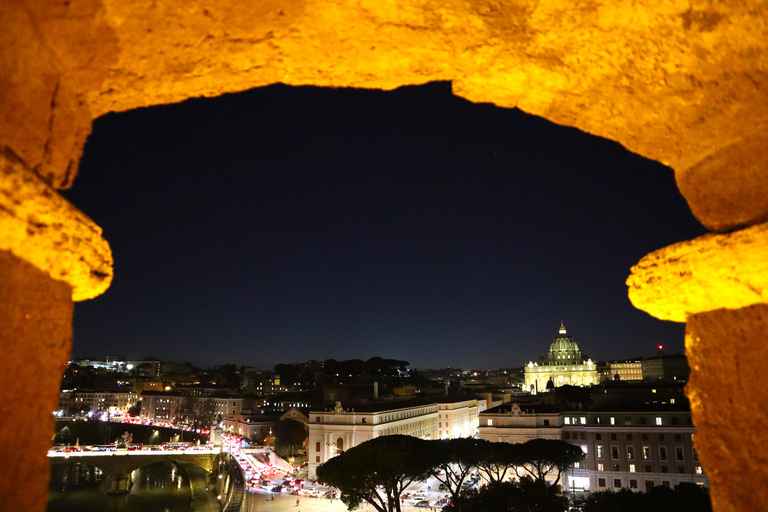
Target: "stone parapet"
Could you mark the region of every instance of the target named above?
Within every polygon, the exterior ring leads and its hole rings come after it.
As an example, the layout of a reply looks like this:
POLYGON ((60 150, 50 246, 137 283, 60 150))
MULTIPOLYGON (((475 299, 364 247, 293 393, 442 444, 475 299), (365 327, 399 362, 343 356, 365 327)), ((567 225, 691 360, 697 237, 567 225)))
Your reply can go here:
POLYGON ((102 237, 102 229, 62 197, 52 188, 17 160, 0 153, 0 248, 29 263, 48 274, 51 278, 69 284, 72 289, 72 300, 79 301, 96 297, 109 288, 113 275, 113 260, 110 246, 102 237))
POLYGON ((735 309, 768 302, 768 222, 727 234, 708 234, 690 241, 675 244, 647 255, 631 269, 631 274, 626 282, 629 288, 629 297, 633 305, 659 319, 685 322, 687 317, 694 314, 726 308, 735 309))
POLYGON ((692 371, 686 392, 690 399, 696 432, 694 443, 704 468, 712 483, 711 493, 716 512, 726 512, 766 510, 766 483, 768 479, 768 467, 766 463, 766 439, 764 425, 768 424, 768 395, 765 388, 765 365, 768 360, 768 305, 761 304, 736 310, 723 309, 689 316, 686 327, 686 352, 692 371))

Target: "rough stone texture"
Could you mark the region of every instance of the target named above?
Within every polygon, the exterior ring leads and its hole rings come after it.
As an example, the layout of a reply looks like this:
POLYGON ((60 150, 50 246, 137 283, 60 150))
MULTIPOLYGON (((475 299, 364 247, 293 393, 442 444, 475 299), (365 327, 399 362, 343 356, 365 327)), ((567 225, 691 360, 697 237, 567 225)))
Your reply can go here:
POLYGON ((101 236, 102 229, 42 181, 35 174, 24 169, 23 165, 0 154, 0 250, 5 250, 45 271, 54 279, 66 282, 71 286, 73 300, 78 301, 92 298, 102 293, 109 287, 113 275, 111 250, 108 244, 101 236))
POLYGON ((647 255, 631 269, 631 274, 627 280, 630 300, 634 306, 660 319, 684 322, 689 315, 724 308, 736 309, 756 304, 768 302, 768 222, 728 234, 708 234, 693 240, 676 244, 647 255))
MULTIPOLYGON (((345 87, 390 88, 436 80, 453 80, 455 93, 471 100, 520 109, 618 141, 633 151, 674 167, 691 206, 707 226, 720 231, 752 223, 768 217, 768 195, 734 186, 723 201, 717 199, 725 186, 744 178, 739 154, 733 162, 730 149, 749 142, 768 120, 768 8, 763 0, 712 2, 708 0, 596 0, 591 2, 550 0, 445 0, 258 0, 196 0, 160 2, 153 0, 89 0, 49 2, 21 0, 4 4, 1 25, 0 91, 9 86, 0 125, 0 148, 6 146, 57 186, 69 186, 89 119, 110 111, 180 101, 193 96, 213 96, 277 82, 345 87), (726 201, 730 207, 720 210, 715 203, 726 201)), ((755 170, 768 168, 766 151, 749 156, 755 170)), ((768 172, 748 174, 764 190, 768 185, 768 172)))
POLYGON ((0 250, 0 347, 3 369, 0 373, 0 488, 0 511, 44 511, 48 491, 49 465, 46 454, 50 446, 54 425, 52 413, 58 406, 60 380, 70 354, 72 335, 72 292, 68 284, 53 280, 45 273, 5 251, 0 250))
POLYGON ((48 183, 58 188, 68 188, 75 177, 82 147, 90 131, 93 117, 84 100, 84 93, 99 88, 105 77, 107 67, 117 58, 117 41, 110 27, 99 18, 103 9, 100 0, 17 1, 0 0, 0 151, 17 157, 48 183))
POLYGON ((764 207, 765 199, 768 195, 768 124, 758 127, 758 132, 737 141, 704 159, 687 171, 676 175, 678 187, 687 199, 696 217, 710 229, 724 231, 734 227, 768 221, 768 211, 764 207), (712 189, 716 186, 716 194, 712 189))
POLYGON ((687 390, 691 402, 694 422, 696 426, 695 445, 704 469, 712 483, 711 493, 716 512, 754 511, 766 510, 766 483, 768 479, 768 448, 766 444, 765 427, 768 423, 768 394, 766 390, 766 362, 768 358, 768 305, 763 304, 737 310, 721 310, 693 315, 689 318, 686 329, 686 352, 692 371, 687 390))

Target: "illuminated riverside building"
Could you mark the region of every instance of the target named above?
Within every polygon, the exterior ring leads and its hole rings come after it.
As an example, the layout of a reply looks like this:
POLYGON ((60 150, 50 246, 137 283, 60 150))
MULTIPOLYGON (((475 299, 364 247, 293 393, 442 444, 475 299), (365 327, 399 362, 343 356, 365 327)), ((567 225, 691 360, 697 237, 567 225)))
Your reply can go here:
POLYGON ((584 360, 577 344, 567 333, 562 321, 558 333, 551 343, 547 362, 543 364, 529 362, 525 369, 525 388, 532 393, 547 391, 548 388, 557 387, 565 385, 582 386, 597 384, 599 380, 597 365, 589 359, 584 360))
POLYGON ((102 411, 108 411, 112 414, 123 414, 138 401, 138 394, 134 392, 89 391, 88 391, 60 391, 59 411, 63 416, 69 413, 71 409, 93 412, 102 411))

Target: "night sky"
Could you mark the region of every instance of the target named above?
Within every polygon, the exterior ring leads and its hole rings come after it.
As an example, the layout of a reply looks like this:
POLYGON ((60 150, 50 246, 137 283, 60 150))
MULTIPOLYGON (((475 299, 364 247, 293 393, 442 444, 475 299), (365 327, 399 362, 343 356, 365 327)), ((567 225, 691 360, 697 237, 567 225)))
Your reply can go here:
POLYGON ((105 294, 75 306, 73 357, 102 359, 108 354, 122 354, 132 359, 150 356, 207 367, 227 363, 269 368, 280 362, 380 357, 410 360, 412 368, 458 367, 480 369, 520 366, 546 352, 561 320, 584 352, 597 361, 654 355, 660 343, 670 352, 683 352, 684 325, 657 320, 631 306, 624 282, 632 265, 649 252, 705 233, 676 189, 672 170, 624 150, 620 145, 510 109, 472 103, 452 95, 448 82, 389 91, 273 86, 235 94, 103 116, 94 123, 73 189, 62 193, 101 226, 115 256, 115 279, 105 294))

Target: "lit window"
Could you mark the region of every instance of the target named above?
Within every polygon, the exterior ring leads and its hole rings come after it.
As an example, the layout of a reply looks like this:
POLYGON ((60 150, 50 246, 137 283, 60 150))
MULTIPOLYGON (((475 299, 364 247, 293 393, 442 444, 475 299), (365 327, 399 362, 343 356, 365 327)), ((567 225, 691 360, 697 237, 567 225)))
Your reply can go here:
POLYGON ((494 425, 493 424, 493 420, 492 419, 488 419, 487 421, 487 425, 490 426, 494 425))
POLYGON ((604 471, 604 465, 602 463, 598 463, 597 467, 598 471, 604 471))
POLYGON ((565 416, 564 421, 566 425, 570 425, 571 424, 571 420, 570 417, 566 417, 565 416))
POLYGON ((650 446, 643 446, 643 460, 651 460, 651 451, 650 446))
POLYGON ((660 417, 656 417, 656 425, 662 425, 662 418, 660 417))
POLYGON ((580 417, 580 424, 585 425, 586 423, 586 417, 580 417))
POLYGON ((588 446, 586 445, 580 445, 580 447, 582 451, 585 455, 588 453, 588 446))
POLYGON ((632 472, 636 472, 636 468, 635 464, 629 464, 629 471, 632 472))
POLYGON ((613 417, 610 418, 610 423, 611 425, 615 425, 615 418, 613 417))
POLYGON ((596 445, 596 458, 599 459, 603 459, 603 446, 601 445, 596 445))

